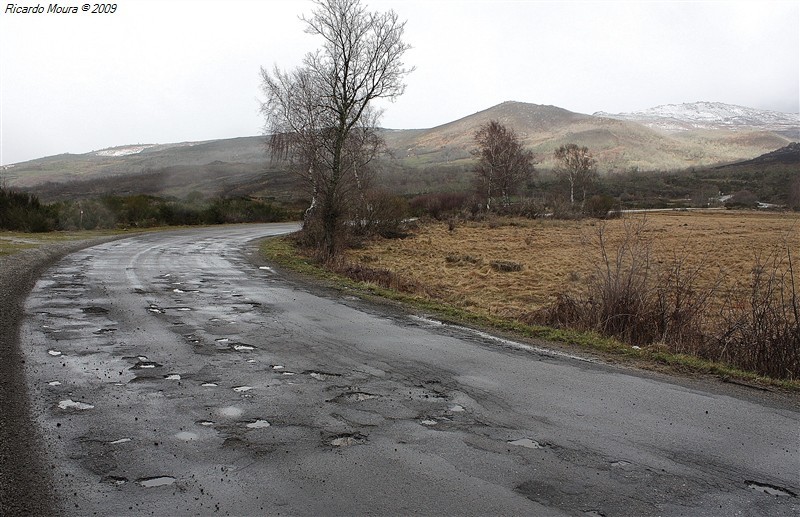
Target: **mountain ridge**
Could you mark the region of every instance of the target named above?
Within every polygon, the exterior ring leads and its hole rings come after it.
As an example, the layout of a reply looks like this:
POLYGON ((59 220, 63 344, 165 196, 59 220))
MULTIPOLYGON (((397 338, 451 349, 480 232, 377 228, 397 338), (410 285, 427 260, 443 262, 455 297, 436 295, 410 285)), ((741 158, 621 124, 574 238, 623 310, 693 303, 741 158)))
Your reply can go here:
POLYGON ((800 114, 763 110, 736 105, 717 102, 700 101, 691 103, 673 104, 665 104, 635 112, 613 114, 604 112, 594 112, 595 116, 638 122, 649 127, 670 131, 707 130, 712 129, 727 129, 735 131, 750 130, 778 131, 797 130, 800 126, 800 114))
MULTIPOLYGON (((751 121, 737 129, 697 129, 669 132, 634 121, 604 116, 576 113, 556 106, 508 101, 433 128, 406 130, 380 130, 395 161, 382 164, 396 173, 421 175, 428 167, 470 169, 473 158, 471 152, 475 148, 474 135, 480 125, 491 120, 498 120, 515 130, 526 147, 533 151, 539 170, 554 167, 553 151, 561 145, 572 143, 587 146, 596 157, 600 173, 658 170, 681 170, 693 167, 709 167, 751 159, 785 146, 792 141, 782 131, 754 130, 751 121)), ((114 188, 112 179, 146 174, 151 184, 163 171, 165 191, 178 193, 197 188, 211 193, 236 191, 237 181, 251 186, 267 173, 276 178, 281 174, 281 166, 270 161, 266 151, 264 135, 229 139, 169 144, 140 144, 122 145, 81 154, 62 154, 3 167, 2 179, 8 186, 27 189, 48 183, 50 191, 57 191, 57 185, 85 181, 102 181, 105 189, 114 188)), ((800 123, 788 129, 800 132, 800 123)))

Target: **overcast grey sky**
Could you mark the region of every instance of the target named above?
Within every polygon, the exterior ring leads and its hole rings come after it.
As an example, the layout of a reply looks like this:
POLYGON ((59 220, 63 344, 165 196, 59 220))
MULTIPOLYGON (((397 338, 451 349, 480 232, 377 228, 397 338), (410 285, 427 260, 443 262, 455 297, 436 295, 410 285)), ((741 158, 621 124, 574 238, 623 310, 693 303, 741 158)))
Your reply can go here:
MULTIPOLYGON (((800 0, 620 2, 616 1, 364 0, 372 10, 394 9, 407 23, 405 40, 413 46, 405 61, 418 69, 408 77, 406 94, 386 107, 382 125, 391 128, 426 128, 452 121, 508 100, 554 105, 580 113, 636 111, 668 103, 715 101, 786 112, 800 112, 800 0)), ((312 11, 311 1, 254 0, 119 0, 114 14, 7 14, 5 1, 0 7, 0 165, 66 152, 81 153, 124 144, 194 141, 261 134, 263 122, 259 114, 259 67, 298 67, 304 54, 319 47, 320 41, 305 33, 299 15, 312 11)), ((69 0, 58 5, 83 5, 69 0)))

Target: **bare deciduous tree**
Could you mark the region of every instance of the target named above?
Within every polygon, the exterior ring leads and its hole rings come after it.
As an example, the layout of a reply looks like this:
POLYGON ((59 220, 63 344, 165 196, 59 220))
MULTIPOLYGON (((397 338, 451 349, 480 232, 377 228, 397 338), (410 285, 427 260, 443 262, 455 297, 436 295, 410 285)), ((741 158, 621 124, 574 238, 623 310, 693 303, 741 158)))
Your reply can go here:
POLYGON ((496 120, 492 120, 480 126, 474 137, 479 148, 472 152, 479 159, 475 169, 477 179, 479 194, 486 199, 486 210, 491 210, 493 197, 499 195, 504 206, 508 206, 512 195, 517 192, 520 186, 527 181, 534 169, 533 164, 533 152, 524 149, 516 133, 496 120))
POLYGON ((580 191, 582 195, 581 202, 581 211, 586 199, 586 193, 589 187, 597 176, 596 167, 596 163, 589 150, 586 146, 579 147, 577 144, 572 143, 559 147, 554 153, 554 158, 560 162, 555 170, 556 174, 560 175, 568 181, 570 189, 570 204, 574 206, 576 189, 580 191))
POLYGON ((320 36, 325 40, 320 49, 305 56, 302 67, 285 73, 276 66, 272 72, 262 69, 262 88, 266 98, 262 105, 273 156, 284 157, 305 180, 312 202, 306 213, 304 230, 314 242, 321 258, 327 260, 335 256, 341 248, 352 204, 366 201, 365 193, 369 182, 369 165, 382 148, 382 141, 376 131, 380 113, 370 105, 377 98, 395 99, 404 92, 403 78, 414 69, 403 66, 402 56, 410 47, 402 41, 405 22, 400 22, 395 12, 370 12, 357 0, 318 0, 310 18, 303 17, 307 33, 320 36))

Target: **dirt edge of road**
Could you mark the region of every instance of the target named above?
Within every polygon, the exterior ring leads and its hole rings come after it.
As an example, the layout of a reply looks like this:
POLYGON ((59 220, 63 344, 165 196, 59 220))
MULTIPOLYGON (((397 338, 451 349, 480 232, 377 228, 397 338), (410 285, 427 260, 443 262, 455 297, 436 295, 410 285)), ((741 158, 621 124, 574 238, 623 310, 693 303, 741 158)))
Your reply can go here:
POLYGON ((0 515, 7 516, 55 515, 60 513, 59 506, 52 484, 51 467, 46 465, 42 450, 42 439, 31 415, 25 376, 24 355, 19 345, 20 333, 26 298, 41 275, 61 258, 70 253, 95 245, 123 237, 104 237, 56 244, 49 244, 0 257, 0 399, 3 403, 0 413, 0 515))

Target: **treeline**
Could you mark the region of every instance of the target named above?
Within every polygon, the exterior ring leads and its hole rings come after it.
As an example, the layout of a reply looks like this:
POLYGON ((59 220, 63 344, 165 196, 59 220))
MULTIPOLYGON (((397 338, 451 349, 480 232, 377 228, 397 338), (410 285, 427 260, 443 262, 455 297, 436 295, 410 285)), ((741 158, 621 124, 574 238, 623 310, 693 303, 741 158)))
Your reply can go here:
POLYGON ((143 228, 176 225, 203 225, 254 222, 277 222, 299 217, 299 215, 281 205, 261 199, 242 197, 205 199, 198 193, 191 194, 184 199, 158 197, 146 195, 114 196, 44 204, 34 195, 0 187, 0 229, 27 232, 45 232, 57 230, 81 230, 127 228, 143 228))

